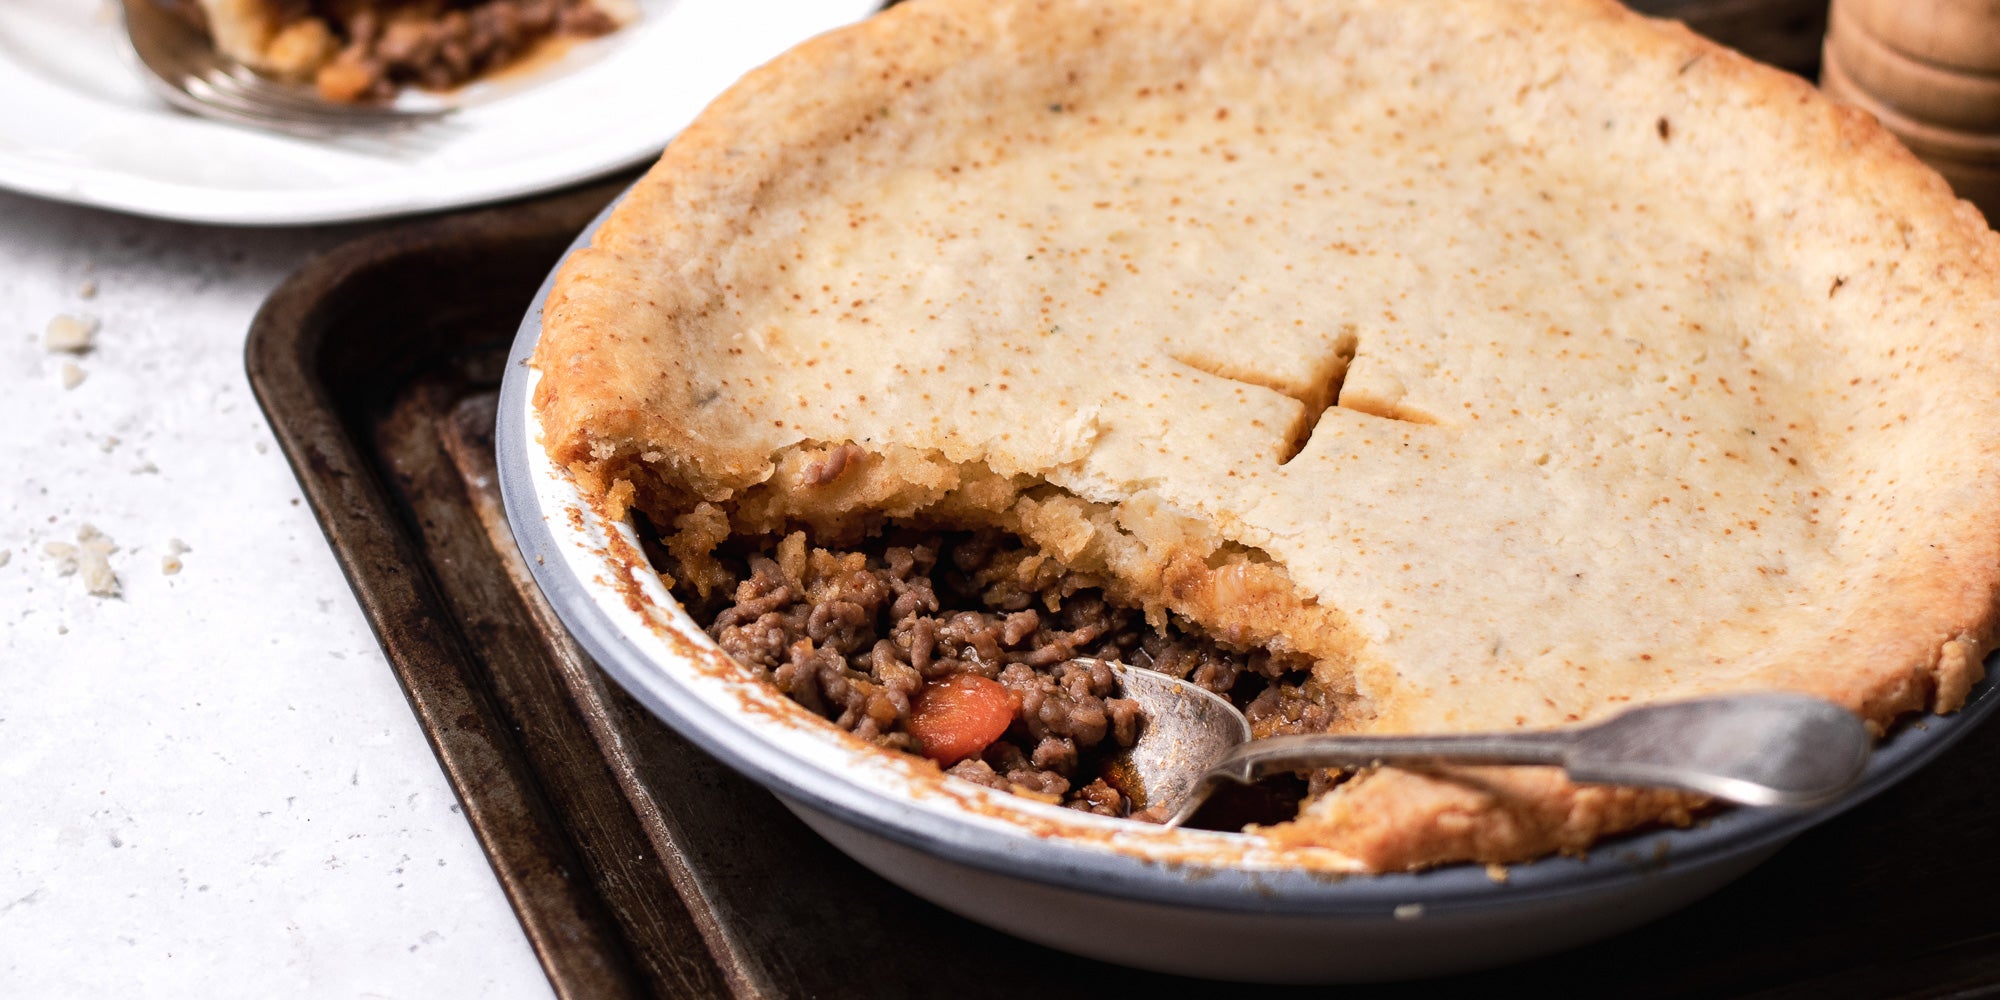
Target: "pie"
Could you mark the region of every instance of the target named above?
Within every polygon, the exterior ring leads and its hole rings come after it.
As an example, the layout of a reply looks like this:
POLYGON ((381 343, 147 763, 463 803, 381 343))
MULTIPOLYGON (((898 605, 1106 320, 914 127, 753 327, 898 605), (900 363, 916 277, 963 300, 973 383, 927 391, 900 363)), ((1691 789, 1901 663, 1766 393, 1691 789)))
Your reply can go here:
POLYGON ((637 14, 629 0, 159 0, 204 24, 221 52, 258 71, 283 78, 313 82, 324 98, 344 102, 372 101, 390 98, 404 85, 417 85, 436 90, 449 89, 516 62, 552 38, 597 36, 611 32, 637 14))
MULTIPOLYGON (((1085 593, 1230 656, 1310 695, 1312 726, 1346 732, 1441 732, 1559 726, 1602 718, 1636 702, 1755 689, 1794 689, 1836 700, 1881 730, 1905 713, 1961 706, 1993 642, 2000 571, 2000 238, 1867 116, 1831 104, 1801 81, 1605 0, 1521 4, 1456 0, 920 0, 802 46, 740 81, 684 132, 560 275, 545 312, 535 397, 550 454, 614 516, 636 509, 659 530, 678 593, 751 607, 712 631, 794 613, 771 660, 861 698, 825 714, 900 726, 894 703, 925 693, 903 672, 914 642, 827 597, 922 546, 926 531, 1011 539, 1014 581, 1068 579, 1035 591, 1046 620, 1067 594, 1085 593), (786 612, 777 590, 833 610, 786 612), (821 649, 850 624, 855 652, 821 649)), ((1579 786, 1548 769, 1380 770, 1320 782, 1294 819, 1255 831, 1279 844, 1333 847, 1378 870, 1529 858, 1646 824, 1686 822, 1701 801, 1664 790, 1579 786)), ((965 638, 951 661, 994 681, 1027 654, 965 638)))

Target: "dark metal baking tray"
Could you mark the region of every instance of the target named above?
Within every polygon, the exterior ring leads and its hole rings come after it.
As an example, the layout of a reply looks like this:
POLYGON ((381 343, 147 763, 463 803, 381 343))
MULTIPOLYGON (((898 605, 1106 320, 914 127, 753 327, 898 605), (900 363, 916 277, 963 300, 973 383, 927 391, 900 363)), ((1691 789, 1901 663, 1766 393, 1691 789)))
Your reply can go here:
MULTIPOLYGON (((538 201, 426 221, 359 240, 310 263, 271 297, 253 324, 246 355, 252 385, 556 992, 566 998, 669 996, 1044 997, 1214 993, 1216 985, 1118 969, 1010 939, 939 910, 884 883, 818 840, 762 790, 705 757, 612 687, 567 637, 534 588, 507 531, 493 477, 490 433, 502 357, 532 293, 574 233, 629 180, 625 178, 538 201)), ((1992 830, 2000 826, 2000 730, 1987 726, 1917 776, 1800 840, 1732 887, 1677 915, 1593 947, 1472 977, 1342 991, 1361 998, 1529 990, 1544 995, 1839 997, 1958 997, 2000 992, 2000 856, 1992 830)))

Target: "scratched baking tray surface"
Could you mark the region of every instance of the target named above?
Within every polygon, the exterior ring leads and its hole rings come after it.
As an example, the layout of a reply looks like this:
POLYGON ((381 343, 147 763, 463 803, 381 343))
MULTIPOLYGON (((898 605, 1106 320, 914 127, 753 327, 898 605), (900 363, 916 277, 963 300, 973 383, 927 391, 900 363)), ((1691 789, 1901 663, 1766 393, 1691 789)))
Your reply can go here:
MULTIPOLYGON (((1213 994, 1215 984, 1130 972, 1020 942, 948 914, 881 881, 818 840, 764 791, 705 756, 615 689, 568 638, 531 583, 507 532, 494 477, 491 430, 503 355, 533 292, 570 239, 630 178, 533 202, 433 220, 359 240, 311 264, 271 297, 252 328, 247 359, 253 386, 551 982, 561 996, 1100 997, 1142 990, 1169 996, 1213 994)), ((1904 784, 1801 839, 1749 876, 1684 912, 1599 945, 1492 972, 1425 983, 1342 989, 1351 998, 1529 990, 1547 996, 1970 996, 2000 989, 2000 858, 1992 831, 2000 826, 2000 728, 1985 727, 1904 784)), ((1744 14, 1754 3, 1711 5, 1776 39, 1819 30, 1810 19, 1786 35, 1744 14)), ((1326 991, 1260 990, 1277 997, 1326 991)))

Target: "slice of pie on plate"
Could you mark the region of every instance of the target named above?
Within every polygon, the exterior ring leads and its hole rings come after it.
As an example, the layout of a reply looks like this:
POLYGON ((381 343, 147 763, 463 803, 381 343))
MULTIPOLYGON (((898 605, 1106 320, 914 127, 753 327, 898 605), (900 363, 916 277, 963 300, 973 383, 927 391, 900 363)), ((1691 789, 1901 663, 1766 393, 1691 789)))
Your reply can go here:
POLYGON ((221 52, 265 74, 313 83, 325 98, 345 102, 387 99, 403 86, 416 85, 436 90, 451 88, 513 63, 554 38, 605 35, 637 15, 631 0, 160 0, 203 23, 221 52))
MULTIPOLYGON (((1230 649, 1305 658, 1341 732, 1420 732, 1556 726, 1599 718, 1637 701, 1766 688, 1800 689, 1841 702, 1880 728, 1905 713, 1960 706, 1993 639, 2000 556, 2000 237, 1866 116, 1832 105, 1803 82, 1609 2, 919 0, 797 49, 738 83, 689 128, 559 276, 535 360, 548 451, 611 511, 643 510, 694 576, 724 537, 807 533, 816 545, 854 545, 899 526, 997 529, 1100 585, 1110 599, 1230 649)), ((1572 785, 1550 770, 1370 771, 1330 788, 1262 837, 1339 849, 1380 870, 1531 857, 1651 822, 1685 822, 1697 801, 1667 792, 1572 785)))

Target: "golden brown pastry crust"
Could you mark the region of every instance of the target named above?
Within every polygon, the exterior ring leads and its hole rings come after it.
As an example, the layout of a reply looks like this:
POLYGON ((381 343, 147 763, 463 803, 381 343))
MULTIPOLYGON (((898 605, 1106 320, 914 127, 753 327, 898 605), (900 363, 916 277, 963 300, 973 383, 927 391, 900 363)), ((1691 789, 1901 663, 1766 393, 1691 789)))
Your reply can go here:
MULTIPOLYGON (((754 531, 802 521, 836 534, 915 515, 1003 526, 1122 587, 1121 596, 1246 644, 1284 644, 1316 655, 1324 680, 1354 693, 1343 726, 1383 732, 1561 724, 1605 715, 1634 700, 1771 686, 1819 693, 1884 726, 1901 712, 1961 705, 1992 642, 2000 567, 2000 417, 1992 327, 2000 293, 2000 238, 1866 116, 1828 104, 1803 82, 1608 2, 917 2, 797 48, 719 97, 559 274, 535 360, 546 447, 590 491, 670 516, 710 501, 754 531)), ((1534 856, 1646 822, 1685 820, 1683 797, 1577 787, 1525 770, 1429 777, 1388 770, 1341 786, 1270 837, 1340 848, 1381 869, 1534 856)))

